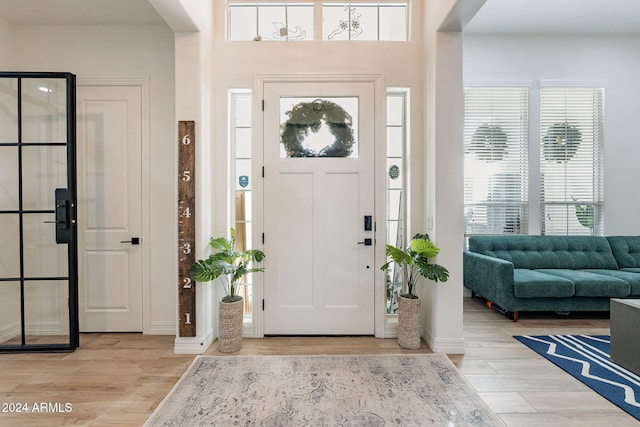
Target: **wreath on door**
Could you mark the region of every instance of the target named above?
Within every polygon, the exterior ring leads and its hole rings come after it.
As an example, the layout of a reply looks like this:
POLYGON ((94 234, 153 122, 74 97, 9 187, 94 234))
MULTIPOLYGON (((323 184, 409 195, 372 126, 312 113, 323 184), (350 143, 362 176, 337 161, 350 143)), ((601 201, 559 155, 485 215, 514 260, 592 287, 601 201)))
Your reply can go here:
POLYGON ((287 112, 288 120, 282 124, 281 141, 288 157, 348 157, 351 153, 355 142, 352 125, 352 117, 340 106, 328 100, 317 99, 311 102, 300 102, 287 112), (334 142, 317 151, 309 147, 304 147, 304 141, 310 132, 317 133, 322 127, 324 123, 334 138, 334 142))
POLYGON ((501 161, 506 155, 508 146, 507 142, 508 138, 506 133, 500 126, 484 124, 477 128, 468 147, 467 152, 473 153, 477 159, 489 162, 501 161))
POLYGON ((582 135, 578 127, 572 126, 566 123, 555 123, 548 128, 542 141, 543 147, 542 147, 544 159, 548 161, 554 161, 558 163, 567 162, 575 155, 582 140, 582 135))

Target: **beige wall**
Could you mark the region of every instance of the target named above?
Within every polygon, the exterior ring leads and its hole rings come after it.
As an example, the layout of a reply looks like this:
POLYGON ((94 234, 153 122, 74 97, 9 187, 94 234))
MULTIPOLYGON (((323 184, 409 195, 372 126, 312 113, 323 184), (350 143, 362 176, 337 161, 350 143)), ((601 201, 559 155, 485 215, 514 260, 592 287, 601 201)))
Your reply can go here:
POLYGON ((176 158, 175 153, 174 39, 173 32, 166 26, 15 26, 15 69, 22 71, 68 71, 76 74, 80 83, 84 79, 109 78, 148 78, 150 83, 149 91, 150 111, 150 151, 148 161, 149 202, 147 224, 148 234, 143 241, 148 251, 148 270, 143 272, 150 291, 146 304, 149 309, 145 320, 147 332, 162 334, 175 334, 176 293, 173 279, 176 275, 175 247, 176 243, 175 200, 175 178, 176 158))
MULTIPOLYGON (((210 176, 201 171, 199 235, 225 234, 228 228, 229 181, 227 167, 227 93, 230 88, 254 88, 256 74, 381 74, 386 86, 408 87, 411 91, 411 128, 409 153, 410 233, 429 231, 443 251, 438 261, 450 268, 453 277, 448 284, 425 289, 426 305, 424 335, 434 350, 457 352, 462 348, 462 300, 461 267, 462 221, 458 225, 456 212, 462 215, 461 137, 459 128, 462 111, 457 99, 461 86, 460 42, 457 33, 436 35, 438 26, 460 2, 456 0, 412 1, 411 41, 407 43, 348 43, 334 42, 284 43, 251 42, 230 44, 224 41, 224 3, 215 1, 212 11, 200 4, 179 0, 185 10, 197 20, 200 32, 174 32, 167 27, 22 27, 17 29, 20 55, 15 61, 21 69, 73 71, 79 78, 148 76, 151 83, 151 113, 150 198, 152 209, 149 226, 152 248, 150 253, 151 321, 175 326, 176 304, 175 219, 176 203, 174 176, 176 161, 174 142, 177 120, 195 119, 201 121, 198 130, 205 148, 201 155, 202 167, 210 160, 213 171, 210 176)), ((206 312, 201 334, 211 334, 217 298, 206 293, 201 296, 200 308, 206 312)), ((191 349, 200 344, 194 341, 185 346, 191 349)))
POLYGON ((13 58, 15 49, 14 48, 14 27, 0 16, 0 40, 2 41, 0 44, 0 71, 13 71, 13 58))

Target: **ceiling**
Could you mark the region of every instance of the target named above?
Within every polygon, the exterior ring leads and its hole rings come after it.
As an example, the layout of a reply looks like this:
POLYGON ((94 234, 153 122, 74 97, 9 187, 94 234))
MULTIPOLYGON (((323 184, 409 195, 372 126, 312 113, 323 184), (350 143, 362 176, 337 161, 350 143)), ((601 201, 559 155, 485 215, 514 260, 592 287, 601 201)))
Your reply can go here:
POLYGON ((15 25, 152 25, 165 24, 163 20, 148 0, 0 0, 0 17, 15 25))
MULTIPOLYGON (((640 0, 488 0, 465 28, 463 33, 473 35, 640 35, 640 0)), ((165 23, 148 0, 0 0, 0 17, 16 25, 156 25, 165 23)))
POLYGON ((640 35, 640 0, 488 0, 465 28, 463 33, 473 35, 522 35, 585 36, 611 36, 640 35))

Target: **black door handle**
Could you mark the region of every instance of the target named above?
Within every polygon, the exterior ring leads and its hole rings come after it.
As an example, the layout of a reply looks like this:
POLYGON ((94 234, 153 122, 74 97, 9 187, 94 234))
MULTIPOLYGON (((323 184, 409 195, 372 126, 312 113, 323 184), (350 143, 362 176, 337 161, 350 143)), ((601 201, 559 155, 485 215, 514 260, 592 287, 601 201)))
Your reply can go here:
POLYGON ((139 245, 140 243, 140 238, 138 237, 132 237, 131 240, 123 241, 119 242, 122 243, 130 243, 133 245, 139 245))
POLYGON ((370 238, 365 238, 364 241, 360 242, 356 242, 359 244, 362 244, 366 246, 371 246, 372 244, 372 239, 370 238))

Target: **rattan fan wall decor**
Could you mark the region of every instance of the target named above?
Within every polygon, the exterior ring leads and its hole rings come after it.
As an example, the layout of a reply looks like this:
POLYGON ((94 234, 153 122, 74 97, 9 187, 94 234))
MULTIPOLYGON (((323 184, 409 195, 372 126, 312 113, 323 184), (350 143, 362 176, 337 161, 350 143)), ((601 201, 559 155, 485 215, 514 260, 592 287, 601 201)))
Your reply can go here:
POLYGON ((467 153, 473 153, 478 160, 489 162, 494 162, 502 160, 506 156, 508 145, 508 137, 506 133, 500 126, 484 124, 477 128, 472 138, 471 142, 467 147, 467 153))
POLYGON ((578 128, 566 123, 555 123, 548 128, 542 140, 542 151, 545 160, 560 163, 567 162, 575 155, 582 140, 582 134, 578 128))

